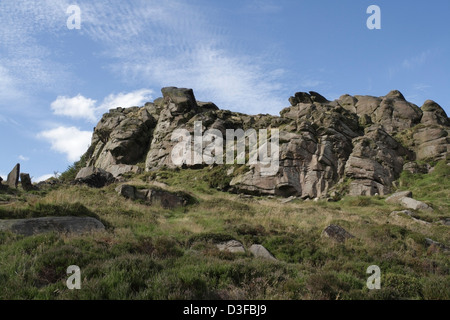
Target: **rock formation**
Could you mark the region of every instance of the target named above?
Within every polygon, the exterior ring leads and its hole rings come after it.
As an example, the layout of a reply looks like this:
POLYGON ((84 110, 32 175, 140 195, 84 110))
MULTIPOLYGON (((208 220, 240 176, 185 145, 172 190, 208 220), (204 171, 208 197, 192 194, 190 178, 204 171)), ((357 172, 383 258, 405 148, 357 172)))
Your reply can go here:
POLYGON ((12 170, 8 175, 7 180, 7 185, 11 188, 17 188, 19 181, 20 168, 20 164, 18 163, 12 170))
MULTIPOLYGON (((248 115, 219 109, 214 103, 197 101, 191 89, 168 87, 161 90, 163 96, 140 107, 112 109, 104 115, 94 130, 91 145, 86 154, 87 165, 107 171, 116 177, 126 172, 139 172, 143 167, 147 171, 156 170, 164 166, 171 168, 175 167, 170 155, 177 141, 172 141, 172 134, 175 129, 185 129, 193 135, 195 121, 202 121, 202 132, 216 128, 225 138, 227 129, 241 130, 279 129, 279 171, 270 177, 262 174, 259 164, 247 165, 244 170, 232 170, 230 186, 237 192, 310 198, 325 197, 344 184, 351 195, 384 195, 392 192, 392 184, 399 176, 405 165, 415 171, 415 166, 406 164, 418 160, 438 160, 448 158, 450 122, 444 110, 435 102, 428 99, 421 108, 407 101, 399 91, 392 91, 381 97, 344 95, 332 102, 315 92, 299 92, 289 99, 291 106, 282 110, 280 116, 262 115, 248 115)), ((186 162, 183 166, 200 167, 208 166, 186 162)))

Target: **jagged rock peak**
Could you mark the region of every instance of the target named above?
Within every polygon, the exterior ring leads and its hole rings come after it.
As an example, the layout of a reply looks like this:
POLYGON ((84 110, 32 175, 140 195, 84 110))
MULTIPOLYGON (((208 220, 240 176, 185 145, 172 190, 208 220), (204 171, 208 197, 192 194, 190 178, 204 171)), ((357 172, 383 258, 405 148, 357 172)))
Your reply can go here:
POLYGON ((403 95, 400 91, 396 90, 393 90, 391 91, 384 97, 389 98, 390 98, 402 100, 406 100, 405 99, 403 95))

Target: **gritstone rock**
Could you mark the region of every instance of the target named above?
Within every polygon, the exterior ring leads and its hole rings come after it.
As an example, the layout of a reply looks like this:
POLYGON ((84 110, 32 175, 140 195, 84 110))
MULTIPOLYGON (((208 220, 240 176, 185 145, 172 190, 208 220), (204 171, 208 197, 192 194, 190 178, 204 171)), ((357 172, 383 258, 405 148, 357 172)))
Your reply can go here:
POLYGON ((7 180, 7 185, 11 188, 17 188, 19 182, 20 168, 20 164, 18 163, 8 175, 7 180))

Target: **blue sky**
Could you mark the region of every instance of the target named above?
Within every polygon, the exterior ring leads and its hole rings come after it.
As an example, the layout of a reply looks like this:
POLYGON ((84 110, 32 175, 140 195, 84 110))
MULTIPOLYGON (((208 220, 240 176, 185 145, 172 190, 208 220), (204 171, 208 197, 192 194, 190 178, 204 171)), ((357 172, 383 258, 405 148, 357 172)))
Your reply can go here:
POLYGON ((0 175, 5 177, 17 162, 21 162, 22 172, 29 172, 35 182, 58 171, 62 172, 87 149, 93 129, 103 113, 111 108, 141 105, 160 96, 161 86, 192 87, 198 100, 215 102, 220 108, 252 114, 264 113, 277 114, 283 108, 289 106, 288 97, 299 91, 317 91, 332 101, 344 93, 381 96, 394 89, 400 90, 408 100, 420 106, 428 99, 436 100, 450 115, 450 30, 449 25, 450 1, 446 0, 388 0, 262 0, 118 1, 74 1, 58 0, 38 1, 0 0, 0 175), (371 4, 381 8, 381 30, 369 30, 365 23, 370 16, 366 11, 371 4), (81 28, 69 30, 67 7, 77 5, 81 10, 81 28))

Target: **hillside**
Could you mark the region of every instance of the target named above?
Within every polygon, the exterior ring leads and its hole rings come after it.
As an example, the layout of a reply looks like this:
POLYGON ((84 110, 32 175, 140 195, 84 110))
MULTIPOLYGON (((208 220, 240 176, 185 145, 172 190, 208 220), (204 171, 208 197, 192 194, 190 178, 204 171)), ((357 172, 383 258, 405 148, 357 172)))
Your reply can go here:
MULTIPOLYGON (((352 299, 450 299, 450 161, 448 153, 449 120, 442 108, 430 99, 420 108, 406 101, 397 90, 383 97, 355 96, 346 95, 332 102, 317 93, 298 93, 290 98, 291 106, 283 110, 279 117, 267 115, 250 116, 219 109, 215 104, 196 101, 191 89, 163 88, 163 97, 141 107, 112 110, 104 115, 94 131, 91 146, 84 156, 57 179, 53 178, 30 189, 0 187, 0 299, 352 299), (170 138, 174 130, 182 128, 193 134, 195 121, 202 121, 203 129, 216 129, 226 137, 226 129, 279 129, 279 170, 272 175, 263 175, 262 164, 247 165, 252 154, 246 147, 245 163, 219 164, 196 164, 187 160, 179 166, 172 164, 171 152, 177 143, 170 138), (81 290, 68 290, 66 268, 75 264, 81 268, 81 290), (367 267, 377 265, 381 271, 381 289, 367 289, 367 267), (388 196, 399 191, 412 191, 405 196, 393 200, 388 196)), ((202 144, 203 156, 208 145, 202 144)))

